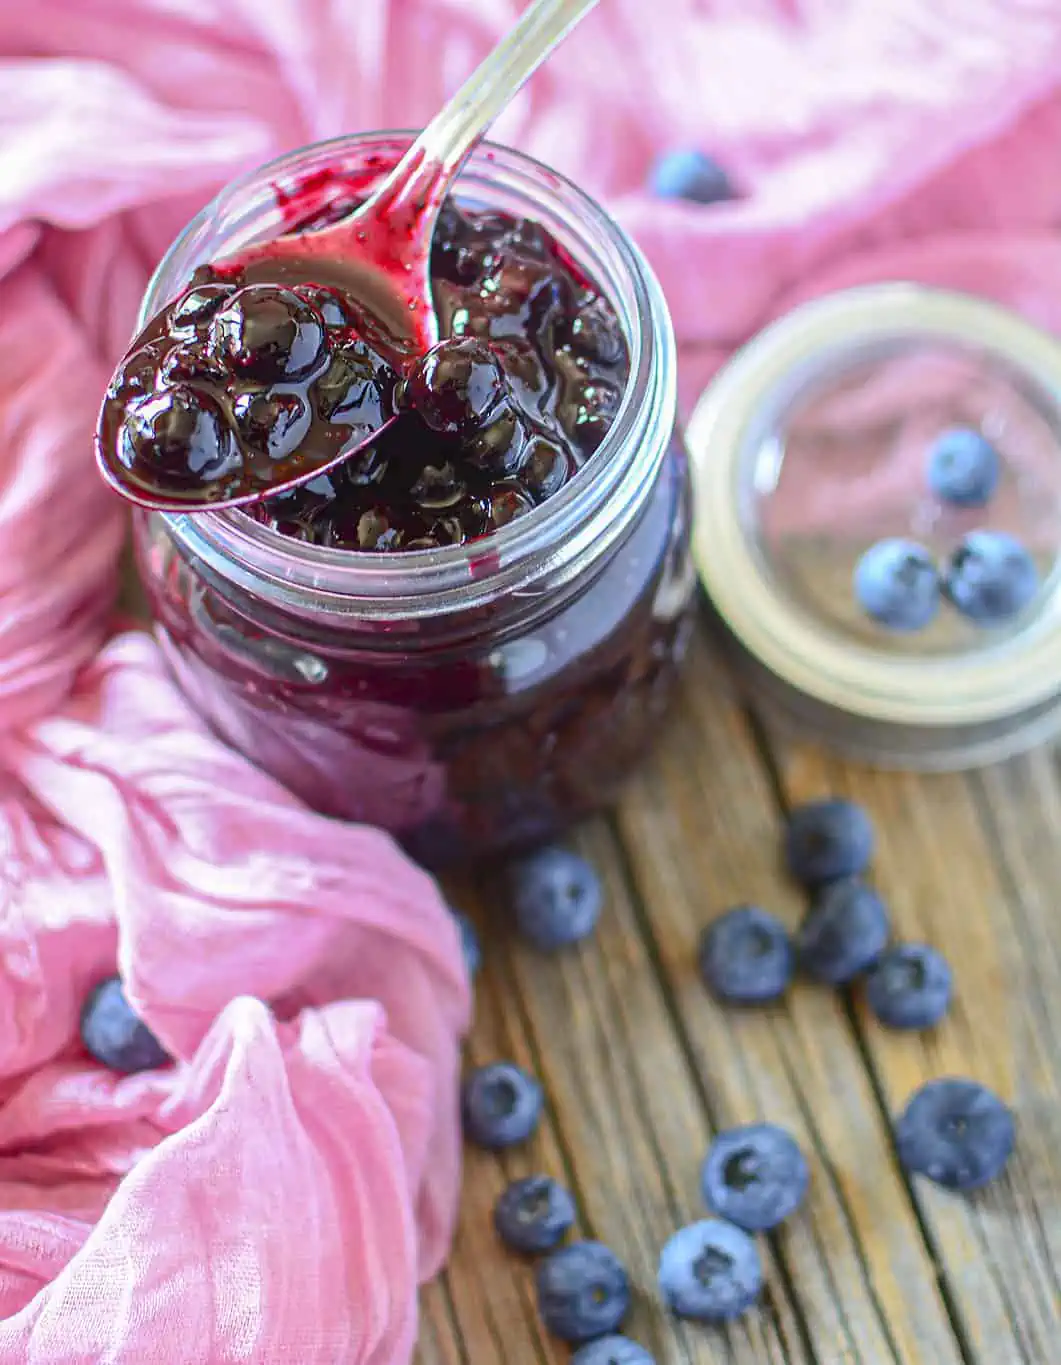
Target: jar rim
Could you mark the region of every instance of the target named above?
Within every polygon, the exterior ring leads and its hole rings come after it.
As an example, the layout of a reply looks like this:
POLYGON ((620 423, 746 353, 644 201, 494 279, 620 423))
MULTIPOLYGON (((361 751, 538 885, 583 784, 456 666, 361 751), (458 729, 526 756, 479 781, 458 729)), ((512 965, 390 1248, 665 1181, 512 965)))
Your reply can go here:
MULTIPOLYGON (((177 541, 227 579, 302 609, 402 619, 489 604, 500 592, 528 591, 546 568, 554 582, 562 558, 570 574, 579 573, 629 526, 662 464, 677 410, 676 345, 667 305, 652 269, 623 229, 591 196, 538 160, 501 144, 484 141, 471 153, 455 191, 480 189, 487 202, 491 185, 520 193, 616 308, 630 349, 631 367, 618 413, 600 446, 561 490, 525 515, 473 542, 438 549, 380 554, 313 545, 284 536, 237 510, 161 514, 177 541), (612 505, 616 492, 627 494, 622 506, 612 505)), ((180 233, 151 277, 140 309, 139 331, 201 262, 271 233, 260 219, 280 214, 273 189, 278 178, 325 164, 333 167, 382 148, 398 156, 415 134, 403 129, 341 136, 304 146, 248 171, 225 186, 180 233), (229 235, 224 244, 210 240, 212 229, 249 196, 258 230, 229 235)))

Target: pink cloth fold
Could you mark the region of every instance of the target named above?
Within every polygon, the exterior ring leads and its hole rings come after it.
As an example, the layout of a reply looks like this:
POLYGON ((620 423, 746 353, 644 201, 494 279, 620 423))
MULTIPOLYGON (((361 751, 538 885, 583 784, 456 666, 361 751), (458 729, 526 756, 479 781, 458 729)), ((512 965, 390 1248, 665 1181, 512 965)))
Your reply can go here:
MULTIPOLYGON (((90 435, 109 368, 125 346, 148 274, 174 234, 227 178, 312 137, 423 123, 516 14, 516 0, 96 0, 37 0, 0 11, 0 904, 0 1365, 87 1362, 402 1365, 413 1349, 416 1285, 444 1256, 458 1188, 455 1070, 468 1004, 455 929, 434 885, 378 833, 322 820, 210 738, 176 691, 147 635, 107 642, 125 518, 91 466, 90 435), (118 965, 142 1014, 179 1059, 173 1069, 121 1079, 90 1062, 77 1041, 77 1013, 89 987, 118 965)), ((899 276, 983 293, 1061 331, 1061 9, 1044 0, 671 0, 647 22, 643 0, 607 0, 502 116, 495 134, 550 162, 605 200, 644 248, 665 285, 682 345, 682 391, 687 406, 731 349, 796 300, 844 285, 899 276), (669 145, 699 145, 726 164, 742 197, 709 207, 653 201, 641 188, 653 154, 669 145)))

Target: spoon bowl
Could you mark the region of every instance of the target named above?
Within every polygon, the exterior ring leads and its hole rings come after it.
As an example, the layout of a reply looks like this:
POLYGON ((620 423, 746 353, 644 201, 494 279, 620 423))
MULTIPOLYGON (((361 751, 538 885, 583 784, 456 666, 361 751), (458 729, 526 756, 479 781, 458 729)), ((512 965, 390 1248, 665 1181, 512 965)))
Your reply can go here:
POLYGON ((528 78, 599 0, 536 0, 361 205, 328 228, 289 233, 253 246, 198 272, 190 291, 139 334, 103 401, 96 437, 97 462, 106 480, 129 501, 155 511, 182 511, 247 506, 313 481, 353 458, 394 421, 400 381, 439 340, 429 269, 431 241, 440 208, 471 151, 528 78), (343 363, 352 371, 352 395, 338 423, 326 416, 327 439, 307 448, 296 437, 319 407, 319 386, 343 363), (178 340, 160 363, 191 368, 178 387, 157 391, 118 382, 128 368, 174 337, 178 340), (306 289, 320 293, 323 287, 345 314, 339 326, 340 352, 328 368, 322 313, 306 310, 306 289), (268 406, 267 441, 249 442, 236 435, 224 412, 235 404, 268 406), (197 284, 207 297, 190 346, 182 349, 180 316, 197 284), (245 349, 232 351, 228 372, 216 363, 229 333, 254 339, 250 362, 245 349), (316 332, 321 334, 318 371, 313 369, 316 332), (198 344, 204 329, 210 344, 198 344))

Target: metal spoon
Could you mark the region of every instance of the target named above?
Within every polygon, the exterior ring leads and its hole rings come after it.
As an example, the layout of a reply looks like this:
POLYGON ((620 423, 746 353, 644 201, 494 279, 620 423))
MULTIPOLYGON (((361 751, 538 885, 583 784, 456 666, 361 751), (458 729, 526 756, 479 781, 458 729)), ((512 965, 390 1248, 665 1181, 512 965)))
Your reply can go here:
MULTIPOLYGON (((248 248, 218 264, 246 271, 258 282, 265 282, 274 268, 276 284, 300 274, 304 280, 341 273, 344 292, 353 297, 371 320, 372 344, 400 374, 439 339, 429 274, 430 246, 439 210, 471 151, 524 83, 599 0, 536 0, 420 135, 367 200, 335 224, 320 230, 287 234, 248 248)), ((113 396, 102 407, 96 442, 97 461, 105 478, 131 502, 159 510, 187 510, 198 505, 219 508, 246 505, 304 484, 342 463, 375 438, 389 421, 366 433, 361 431, 339 450, 316 462, 302 458, 273 466, 267 461, 243 461, 239 472, 186 489, 160 480, 155 488, 123 458, 120 426, 113 396)))

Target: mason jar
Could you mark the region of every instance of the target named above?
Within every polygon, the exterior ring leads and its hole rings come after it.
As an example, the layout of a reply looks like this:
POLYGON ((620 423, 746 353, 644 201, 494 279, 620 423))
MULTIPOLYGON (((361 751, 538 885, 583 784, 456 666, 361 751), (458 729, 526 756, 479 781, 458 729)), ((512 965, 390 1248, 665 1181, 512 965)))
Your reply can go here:
MULTIPOLYGON (((473 155, 458 184, 458 201, 540 222, 611 302, 627 338, 632 369, 623 403, 603 443, 571 481, 550 499, 482 540, 434 550, 374 554, 312 545, 283 535, 237 510, 135 515, 136 552, 161 647, 180 689, 219 736, 321 813, 384 827, 429 867, 521 849, 558 836, 574 821, 608 803, 662 725, 689 630, 693 592, 687 464, 676 431, 676 354, 671 322, 659 285, 638 250, 599 206, 555 172, 514 151, 484 144, 473 155)), ((366 134, 309 146, 255 171, 227 187, 183 232, 159 266, 143 300, 138 330, 184 286, 196 266, 286 230, 292 187, 366 182, 397 159, 409 138, 399 134, 366 134)))

